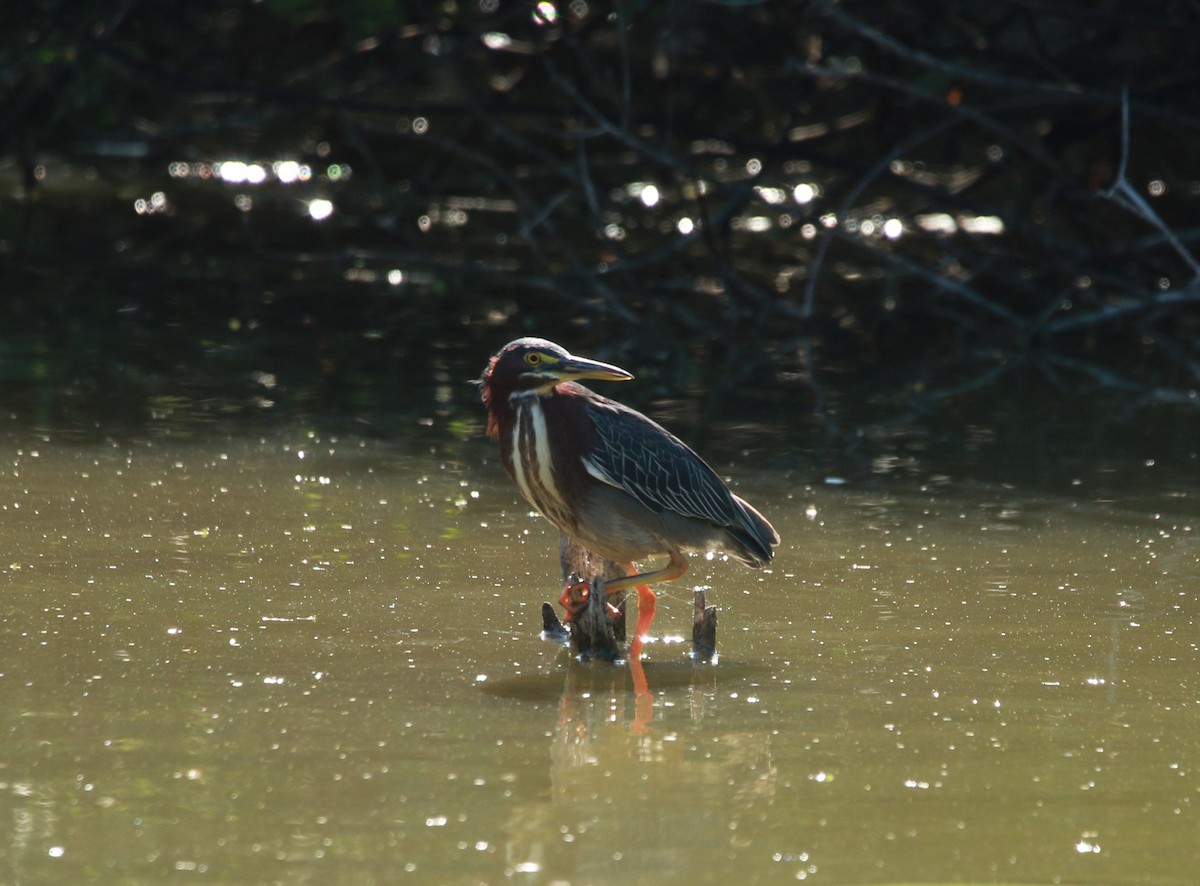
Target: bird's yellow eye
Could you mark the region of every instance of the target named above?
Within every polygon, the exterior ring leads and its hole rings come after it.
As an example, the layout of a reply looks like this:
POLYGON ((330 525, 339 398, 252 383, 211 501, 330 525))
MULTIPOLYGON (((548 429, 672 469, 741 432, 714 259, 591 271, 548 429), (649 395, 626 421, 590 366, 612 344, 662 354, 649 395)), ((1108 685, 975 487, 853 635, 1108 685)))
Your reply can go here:
POLYGON ((531 366, 536 366, 540 364, 542 360, 541 354, 536 352, 531 352, 526 354, 525 359, 526 363, 531 366))

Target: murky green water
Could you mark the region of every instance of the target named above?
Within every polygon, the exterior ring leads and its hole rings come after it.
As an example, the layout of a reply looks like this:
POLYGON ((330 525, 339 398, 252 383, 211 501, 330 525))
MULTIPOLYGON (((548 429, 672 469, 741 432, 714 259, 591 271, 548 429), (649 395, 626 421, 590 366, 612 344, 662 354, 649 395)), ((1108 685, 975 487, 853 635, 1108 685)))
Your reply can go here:
POLYGON ((948 481, 809 487, 810 477, 735 468, 740 491, 769 515, 784 538, 774 569, 758 574, 729 563, 704 561, 663 595, 645 670, 651 698, 636 698, 627 667, 577 664, 538 637, 541 602, 558 596, 554 535, 521 504, 485 443, 405 448, 298 434, 259 441, 74 443, 17 434, 5 438, 0 499, 3 540, 0 648, 0 883, 725 883, 807 881, 834 883, 1191 883, 1200 864, 1200 633, 1196 628, 1200 541, 1194 496, 1160 487, 1072 497, 948 481), (718 665, 692 665, 686 645, 695 584, 721 607, 718 665))

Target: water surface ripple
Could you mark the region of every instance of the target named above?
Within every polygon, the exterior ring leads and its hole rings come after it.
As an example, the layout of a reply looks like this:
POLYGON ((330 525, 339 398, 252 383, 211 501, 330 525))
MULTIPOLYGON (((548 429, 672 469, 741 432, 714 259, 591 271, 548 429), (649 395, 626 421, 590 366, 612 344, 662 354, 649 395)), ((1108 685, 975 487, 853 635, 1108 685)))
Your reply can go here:
POLYGON ((254 440, 66 444, 22 434, 7 437, 0 500, 5 545, 0 630, 0 817, 0 883, 160 882, 190 872, 214 882, 676 883, 1191 882, 1200 859, 1200 657, 1196 627, 1200 537, 1187 495, 1132 490, 1126 499, 1099 501, 947 481, 812 486, 806 476, 737 468, 738 490, 768 513, 784 539, 772 569, 760 573, 705 559, 663 594, 645 667, 650 697, 637 696, 625 666, 580 664, 538 638, 541 602, 558 596, 554 533, 519 501, 488 447, 465 442, 423 449, 301 434, 254 440), (686 656, 694 585, 721 608, 717 665, 694 665, 686 656))

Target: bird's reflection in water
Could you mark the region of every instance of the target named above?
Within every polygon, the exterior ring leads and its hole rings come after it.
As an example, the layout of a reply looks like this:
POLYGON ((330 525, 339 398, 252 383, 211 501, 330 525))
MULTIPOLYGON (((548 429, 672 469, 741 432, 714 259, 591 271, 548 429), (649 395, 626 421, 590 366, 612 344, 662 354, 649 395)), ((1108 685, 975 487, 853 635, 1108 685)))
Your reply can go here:
MULTIPOLYGON (((745 731, 746 720, 739 714, 737 733, 723 731, 719 726, 711 736, 706 721, 723 706, 718 684, 733 679, 740 684, 746 677, 744 666, 717 667, 710 664, 684 661, 677 664, 645 663, 634 658, 625 663, 583 662, 571 659, 566 669, 551 752, 552 778, 556 793, 574 794, 570 787, 583 770, 599 767, 609 773, 619 772, 631 764, 676 761, 681 763, 704 742, 723 742, 723 752, 739 745, 738 766, 745 762, 745 752, 761 763, 769 759, 769 728, 745 731)), ((712 752, 702 753, 705 763, 713 759, 712 752)), ((755 768, 759 775, 770 768, 755 768)))
POLYGON ((628 728, 631 733, 638 734, 646 732, 653 716, 654 697, 649 688, 643 663, 633 658, 624 666, 620 663, 570 661, 561 698, 555 743, 583 744, 607 730, 628 728), (632 712, 629 703, 632 696, 632 712))
POLYGON ((489 687, 489 692, 544 703, 557 683, 557 704, 549 752, 549 796, 539 791, 525 796, 511 811, 507 853, 515 863, 532 862, 547 880, 595 882, 612 878, 615 851, 636 866, 639 877, 668 877, 681 857, 701 846, 727 845, 736 856, 739 824, 760 804, 773 802, 777 778, 771 755, 771 716, 747 717, 744 686, 755 679, 754 669, 736 663, 717 666, 689 661, 678 646, 679 659, 668 661, 671 645, 651 645, 654 658, 645 662, 580 662, 564 651, 554 674, 529 675, 489 687), (711 801, 716 794, 723 798, 716 812, 711 801))

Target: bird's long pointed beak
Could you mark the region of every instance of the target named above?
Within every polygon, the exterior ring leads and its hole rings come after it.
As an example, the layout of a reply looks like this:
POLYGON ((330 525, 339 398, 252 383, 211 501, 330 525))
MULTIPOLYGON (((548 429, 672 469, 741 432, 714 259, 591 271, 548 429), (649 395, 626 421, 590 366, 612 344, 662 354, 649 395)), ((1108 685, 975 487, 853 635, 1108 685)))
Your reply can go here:
POLYGON ((635 378, 632 374, 625 370, 614 365, 579 357, 572 356, 561 361, 555 368, 555 373, 565 380, 574 380, 589 379, 615 381, 627 381, 635 378))

